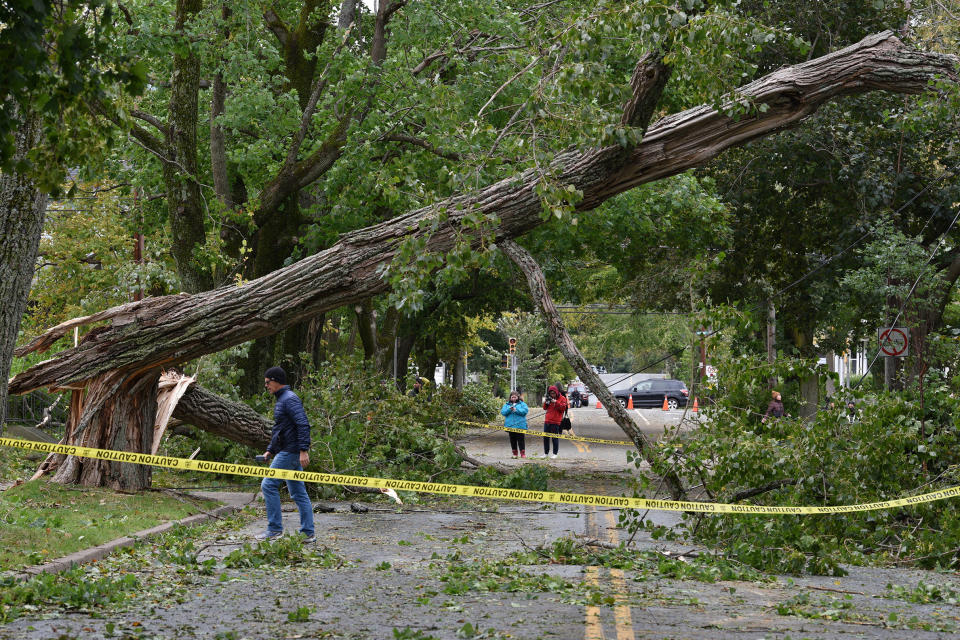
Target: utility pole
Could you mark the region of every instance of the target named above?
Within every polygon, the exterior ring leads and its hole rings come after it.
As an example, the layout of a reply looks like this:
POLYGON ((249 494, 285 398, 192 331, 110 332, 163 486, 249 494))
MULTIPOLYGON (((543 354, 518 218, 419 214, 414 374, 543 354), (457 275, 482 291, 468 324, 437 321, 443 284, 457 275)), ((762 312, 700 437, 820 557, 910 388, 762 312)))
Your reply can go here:
POLYGON ((517 365, 516 354, 516 347, 517 339, 511 336, 508 340, 509 350, 510 370, 511 374, 510 385, 510 391, 516 390, 517 365))

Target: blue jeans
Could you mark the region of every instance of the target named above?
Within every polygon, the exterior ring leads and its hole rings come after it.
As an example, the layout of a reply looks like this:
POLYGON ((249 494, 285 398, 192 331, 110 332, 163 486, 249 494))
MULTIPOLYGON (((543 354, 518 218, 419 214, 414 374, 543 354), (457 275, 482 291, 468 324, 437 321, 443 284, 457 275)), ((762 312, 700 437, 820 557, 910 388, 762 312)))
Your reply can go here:
MULTIPOLYGON (((302 481, 290 480, 285 481, 274 478, 263 478, 261 487, 266 507, 268 525, 266 530, 271 533, 282 533, 283 529, 281 503, 279 493, 279 488, 284 481, 291 497, 297 505, 300 518, 300 532, 308 537, 315 534, 312 505, 302 481)), ((302 470, 299 459, 299 453, 295 453, 282 451, 274 455, 270 468, 293 470, 302 470)))

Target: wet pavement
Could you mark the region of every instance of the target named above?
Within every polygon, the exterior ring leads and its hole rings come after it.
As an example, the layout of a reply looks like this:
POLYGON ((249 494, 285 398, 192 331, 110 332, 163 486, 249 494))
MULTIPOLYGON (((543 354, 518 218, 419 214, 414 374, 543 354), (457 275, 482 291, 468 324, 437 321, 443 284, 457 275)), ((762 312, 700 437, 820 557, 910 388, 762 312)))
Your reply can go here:
MULTIPOLYGON (((340 502, 333 513, 316 514, 317 550, 330 550, 339 560, 327 566, 271 566, 228 570, 219 564, 226 555, 243 547, 265 526, 262 517, 234 529, 179 534, 194 538, 198 568, 207 559, 217 566, 211 571, 169 566, 160 553, 141 547, 139 560, 106 560, 103 571, 135 574, 144 586, 124 605, 95 612, 68 608, 38 613, 0 626, 0 638, 206 638, 225 640, 252 638, 450 639, 465 638, 635 639, 734 638, 741 639, 954 638, 960 628, 960 606, 946 598, 926 603, 911 595, 920 583, 942 585, 942 594, 960 592, 957 574, 851 567, 848 577, 772 577, 766 580, 706 582, 663 578, 657 571, 551 563, 503 563, 511 553, 530 551, 569 535, 582 544, 595 539, 612 546, 629 536, 617 526, 619 512, 613 509, 501 502, 447 502, 424 498, 424 503, 393 506, 384 498, 359 514, 340 502)), ((625 464, 624 449, 599 444, 582 451, 565 442, 557 459, 512 460, 503 432, 472 433, 463 441, 472 456, 509 464, 545 464, 567 471, 564 482, 576 482, 576 471, 591 472, 591 488, 617 494, 625 464)), ((673 559, 705 552, 690 543, 655 541, 641 531, 634 539, 634 546, 673 559)), ((597 410, 580 409, 574 413, 577 434, 607 438, 618 436, 597 410)), ((294 510, 283 514, 288 533, 294 533, 299 518, 294 510)), ((650 514, 665 526, 676 522, 675 514, 650 514)))

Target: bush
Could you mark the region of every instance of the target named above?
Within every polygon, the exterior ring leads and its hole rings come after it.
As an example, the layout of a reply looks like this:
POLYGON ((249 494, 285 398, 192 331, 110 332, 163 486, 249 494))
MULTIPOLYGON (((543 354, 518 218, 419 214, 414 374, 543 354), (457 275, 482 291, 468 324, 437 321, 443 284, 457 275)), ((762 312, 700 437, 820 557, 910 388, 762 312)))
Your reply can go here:
MULTIPOLYGON (((460 393, 448 387, 428 388, 416 397, 399 393, 392 379, 384 379, 358 357, 342 357, 325 364, 321 370, 310 373, 298 390, 312 427, 311 465, 308 470, 363 476, 500 486, 504 474, 484 471, 473 477, 470 469, 461 469, 461 459, 452 440, 466 428, 460 421, 488 421, 498 414, 500 404, 487 386, 473 383, 460 393)), ((248 463, 253 452, 248 448, 201 432, 196 438, 171 438, 168 450, 173 455, 186 455, 200 444, 199 458, 248 463)), ((247 403, 263 415, 272 415, 272 398, 262 393, 247 403)), ((325 498, 340 495, 341 487, 309 484, 310 491, 325 498)), ((546 482, 537 478, 533 471, 509 481, 535 488, 546 482)))
MULTIPOLYGON (((766 379, 776 372, 764 365, 743 362, 720 373, 724 383, 715 405, 707 409, 699 428, 663 446, 668 458, 679 460, 688 486, 703 485, 706 498, 718 502, 734 502, 741 491, 769 486, 779 480, 787 483, 749 498, 748 503, 775 505, 843 505, 883 501, 936 490, 957 484, 960 450, 954 417, 960 407, 944 388, 928 387, 923 404, 916 393, 884 394, 858 399, 858 418, 848 421, 841 401, 836 410, 820 410, 810 422, 788 417, 762 424, 755 408, 766 406, 766 379)), ((701 540, 726 547, 731 555, 759 569, 790 573, 842 573, 839 563, 910 563, 924 567, 957 567, 960 560, 960 527, 951 501, 946 500, 898 509, 847 514, 794 516, 723 515, 687 517, 686 526, 701 540)), ((777 367, 799 378, 823 373, 808 363, 786 360, 777 367)), ((791 399, 783 395, 789 414, 791 399)))

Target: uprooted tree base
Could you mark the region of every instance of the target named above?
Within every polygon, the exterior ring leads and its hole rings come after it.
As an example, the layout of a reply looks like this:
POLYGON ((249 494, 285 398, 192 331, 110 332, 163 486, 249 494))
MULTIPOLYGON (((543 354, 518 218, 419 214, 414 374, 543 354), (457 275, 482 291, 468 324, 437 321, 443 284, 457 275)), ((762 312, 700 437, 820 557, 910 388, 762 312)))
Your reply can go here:
MULTIPOLYGON (((544 223, 538 188, 543 175, 532 168, 517 176, 345 235, 331 248, 240 287, 227 287, 194 295, 185 294, 142 300, 60 324, 18 351, 18 355, 45 350, 76 326, 110 320, 110 325, 93 328, 79 345, 14 377, 9 392, 21 394, 40 387, 81 389, 89 386, 88 397, 98 396, 102 410, 85 408, 77 423, 95 434, 97 442, 129 450, 142 448, 152 430, 152 416, 147 415, 154 391, 139 383, 145 372, 177 364, 279 331, 343 305, 358 303, 389 289, 381 274, 408 240, 423 239, 429 252, 445 253, 465 236, 478 246, 485 241, 464 225, 464 217, 479 214, 500 220, 492 239, 498 242, 516 237, 544 223), (432 233, 421 223, 442 211, 448 215, 446 223, 432 233), (117 434, 115 418, 122 415, 131 421, 117 434)), ((586 211, 631 188, 702 165, 725 150, 797 124, 831 98, 877 90, 916 94, 927 89, 932 78, 956 78, 956 57, 908 50, 888 31, 831 54, 775 72, 737 90, 737 100, 719 111, 705 105, 666 117, 649 128, 641 143, 628 150, 617 146, 558 154, 550 174, 582 195, 576 209, 586 211), (740 105, 750 103, 765 107, 744 114, 740 105)), ((132 473, 81 472, 70 479, 88 484, 111 484, 126 489, 138 488, 147 480, 132 473)), ((80 428, 73 437, 83 437, 80 428)))

